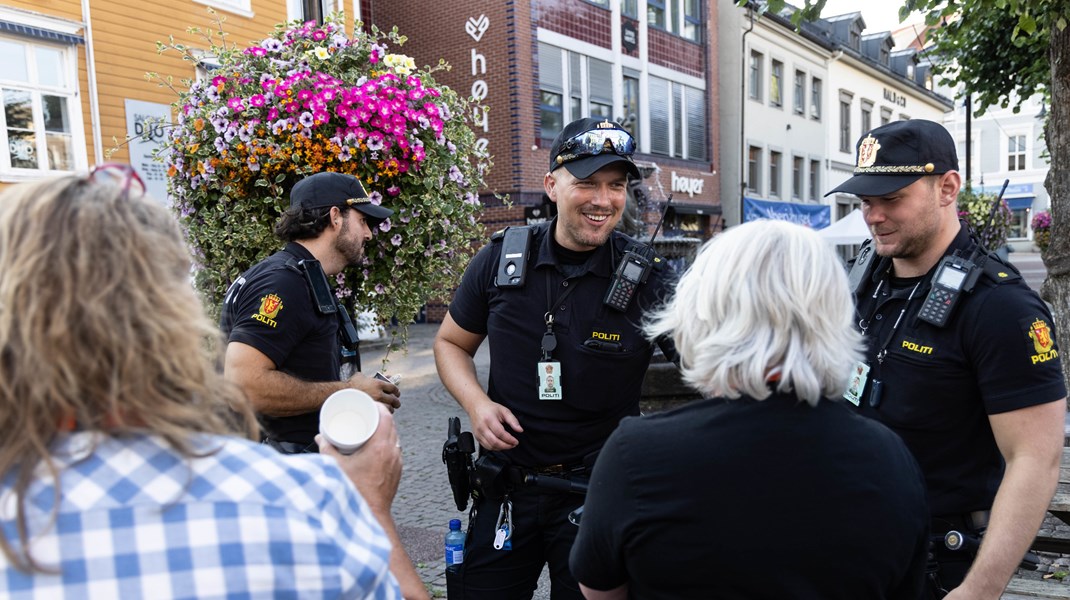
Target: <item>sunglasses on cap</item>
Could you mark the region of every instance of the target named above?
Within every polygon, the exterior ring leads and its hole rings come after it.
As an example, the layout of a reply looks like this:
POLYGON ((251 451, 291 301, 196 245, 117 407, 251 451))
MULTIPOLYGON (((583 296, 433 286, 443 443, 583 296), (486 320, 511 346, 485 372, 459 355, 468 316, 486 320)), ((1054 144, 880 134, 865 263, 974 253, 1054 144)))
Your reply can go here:
POLYGON ((608 151, 623 156, 631 156, 636 151, 636 144, 634 138, 626 131, 618 129, 596 129, 581 133, 571 138, 562 144, 557 157, 569 161, 584 157, 597 155, 608 151))
POLYGON ((123 197, 128 198, 133 191, 135 199, 144 196, 146 189, 145 184, 133 168, 129 164, 115 163, 105 163, 92 168, 88 176, 89 181, 101 183, 118 185, 122 190, 123 197))

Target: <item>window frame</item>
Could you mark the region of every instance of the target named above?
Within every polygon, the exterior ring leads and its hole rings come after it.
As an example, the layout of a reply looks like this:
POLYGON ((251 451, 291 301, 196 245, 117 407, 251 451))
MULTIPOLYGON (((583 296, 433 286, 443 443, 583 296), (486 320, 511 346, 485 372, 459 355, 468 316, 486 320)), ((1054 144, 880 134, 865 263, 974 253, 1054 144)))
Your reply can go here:
POLYGON ((255 14, 252 9, 252 5, 251 0, 192 0, 196 3, 242 16, 252 18, 255 14))
POLYGON ((813 120, 820 122, 822 120, 823 86, 822 79, 812 75, 810 82, 811 87, 810 98, 810 115, 813 120))
POLYGON ((749 88, 748 97, 752 100, 762 102, 763 98, 763 91, 764 53, 752 48, 750 51, 748 69, 748 82, 749 88))
POLYGON ((796 68, 794 72, 793 93, 793 112, 798 115, 805 115, 806 111, 806 72, 796 68))
POLYGON ((776 108, 783 108, 783 99, 784 63, 776 59, 771 59, 770 71, 769 104, 776 108))
POLYGON ((753 193, 760 194, 762 168, 763 150, 761 146, 748 145, 748 179, 745 185, 745 190, 753 193))
POLYGON ((647 10, 646 18, 648 27, 668 33, 696 43, 703 43, 705 28, 703 18, 705 0, 646 0, 647 10), (691 3, 699 14, 690 14, 691 3), (659 15, 662 23, 657 23, 659 15), (693 31, 693 35, 688 34, 693 31))
POLYGON ((1028 136, 1024 134, 1015 132, 1006 134, 1007 143, 1004 147, 1006 148, 1006 159, 1004 163, 1007 168, 1007 172, 1020 172, 1028 169, 1028 136), (1016 147, 1013 152, 1011 146, 1012 142, 1016 147))
POLYGON ((805 166, 805 157, 798 155, 792 155, 792 191, 791 196, 793 200, 803 200, 803 187, 805 175, 803 169, 805 166))
POLYGON ((0 154, 0 181, 25 181, 58 174, 69 174, 88 169, 88 161, 82 109, 80 100, 76 46, 23 36, 0 35, 0 40, 23 46, 25 53, 27 80, 7 79, 0 80, 0 99, 4 98, 7 91, 28 94, 32 113, 30 125, 32 129, 8 127, 6 108, 0 116, 0 148, 5 149, 0 154), (37 163, 36 167, 17 167, 12 165, 11 146, 8 129, 22 129, 33 133, 34 159, 37 163), (61 62, 59 66, 60 86, 40 83, 41 70, 37 62, 37 55, 41 48, 59 52, 61 62), (45 96, 60 99, 65 108, 66 131, 58 132, 47 130, 45 119, 45 96), (69 169, 52 168, 48 143, 50 133, 61 133, 68 141, 69 169))
POLYGON ((768 183, 769 197, 780 199, 782 195, 781 181, 783 177, 783 152, 776 150, 769 150, 768 175, 769 179, 768 183))

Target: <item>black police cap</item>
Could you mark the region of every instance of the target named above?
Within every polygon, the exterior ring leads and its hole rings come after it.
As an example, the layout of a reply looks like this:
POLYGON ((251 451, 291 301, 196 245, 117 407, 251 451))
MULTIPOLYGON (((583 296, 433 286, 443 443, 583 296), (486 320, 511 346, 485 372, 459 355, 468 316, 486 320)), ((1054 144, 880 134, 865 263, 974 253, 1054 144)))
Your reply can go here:
POLYGON ((955 142, 949 132, 939 123, 920 119, 893 122, 874 129, 862 137, 856 145, 856 165, 853 176, 829 192, 825 196, 841 191, 859 196, 880 196, 892 193, 909 185, 926 175, 935 175, 958 170, 958 162, 955 142))
POLYGON ((390 217, 394 212, 390 209, 372 203, 359 179, 351 175, 333 172, 320 172, 307 177, 297 182, 290 192, 290 207, 315 208, 337 206, 349 206, 361 212, 375 225, 390 217))

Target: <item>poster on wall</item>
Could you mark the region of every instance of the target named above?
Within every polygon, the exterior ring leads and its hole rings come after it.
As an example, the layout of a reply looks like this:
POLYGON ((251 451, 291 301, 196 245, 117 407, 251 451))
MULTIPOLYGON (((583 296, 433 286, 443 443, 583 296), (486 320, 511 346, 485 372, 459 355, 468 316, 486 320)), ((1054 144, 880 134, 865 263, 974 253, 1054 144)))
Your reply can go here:
POLYGON ((129 142, 130 163, 144 181, 149 195, 158 201, 169 206, 170 202, 166 187, 166 169, 163 163, 156 160, 153 156, 155 149, 165 143, 165 136, 171 123, 171 109, 170 105, 125 99, 126 125, 126 137, 129 142))

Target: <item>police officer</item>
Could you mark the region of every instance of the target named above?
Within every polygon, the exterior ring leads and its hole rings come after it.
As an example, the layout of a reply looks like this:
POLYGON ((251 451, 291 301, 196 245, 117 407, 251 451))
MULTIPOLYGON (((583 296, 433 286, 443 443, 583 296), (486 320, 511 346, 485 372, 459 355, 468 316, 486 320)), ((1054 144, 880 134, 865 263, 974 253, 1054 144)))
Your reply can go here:
POLYGON ((325 278, 362 261, 364 244, 371 239, 371 231, 394 212, 371 202, 358 178, 345 174, 324 171, 299 180, 290 193, 290 208, 283 214, 274 232, 288 244, 283 249, 252 267, 230 285, 222 307, 221 326, 227 338, 224 374, 243 389, 261 420, 266 442, 285 453, 317 452, 314 436, 318 433, 318 409, 332 392, 348 387, 360 389, 394 409, 400 405, 396 385, 357 373, 345 381, 339 381, 341 357, 339 311, 325 278))
MULTIPOLYGON (((615 123, 586 117, 568 124, 551 144, 549 172, 544 175, 545 194, 557 204, 558 214, 551 222, 535 226, 524 259, 528 271, 523 286, 495 285, 504 241, 499 234, 475 256, 467 270, 434 342, 435 363, 444 385, 467 412, 482 453, 504 457, 511 473, 522 472, 585 482, 594 455, 624 416, 638 414, 641 386, 653 349, 638 327, 646 311, 663 301, 675 279, 663 260, 651 254, 647 277, 621 311, 603 303, 619 264, 635 240, 614 230, 624 209, 628 178, 640 176, 632 160, 635 140, 615 123), (487 337, 490 341, 489 388, 485 393, 477 380, 472 356, 487 337)), ((513 484, 507 496, 477 498, 470 515, 466 554, 459 579, 448 582, 452 591, 463 587, 464 598, 530 599, 544 565, 549 562, 553 598, 582 598, 568 567, 568 555, 577 531, 566 516, 582 504, 582 496, 513 484), (497 532, 512 521, 508 539, 497 532)))
POLYGON ((958 217, 956 201, 961 185, 954 140, 941 125, 921 119, 889 123, 865 134, 857 143, 857 164, 852 177, 832 191, 859 195, 873 241, 862 249, 852 266, 858 325, 867 343, 866 359, 851 369, 863 379, 861 395, 844 394, 865 415, 879 420, 902 436, 923 470, 929 495, 934 554, 930 584, 931 597, 998 599, 1034 538, 1056 486, 1063 438, 1066 393, 1049 310, 1013 269, 986 250, 958 217), (965 534, 966 542, 960 550, 949 550, 943 539, 950 530, 965 534), (983 531, 979 551, 971 542, 983 531))

